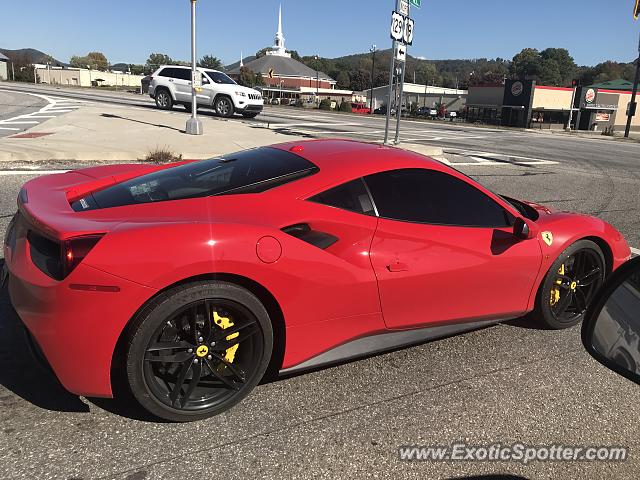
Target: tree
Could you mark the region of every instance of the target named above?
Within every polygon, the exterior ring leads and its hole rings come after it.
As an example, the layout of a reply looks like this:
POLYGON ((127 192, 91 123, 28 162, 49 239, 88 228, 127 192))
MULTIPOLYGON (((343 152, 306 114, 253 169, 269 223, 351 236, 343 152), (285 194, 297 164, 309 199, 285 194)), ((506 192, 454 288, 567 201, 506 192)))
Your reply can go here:
POLYGON ((572 80, 575 76, 577 71, 577 66, 574 60, 570 55, 567 49, 561 48, 548 48, 539 53, 543 61, 543 78, 540 80, 547 84, 562 86, 570 85, 572 80), (551 69, 551 72, 546 71, 551 69))
POLYGON ((254 86, 264 86, 265 84, 263 76, 261 72, 259 72, 255 74, 254 86))
POLYGON ((267 51, 271 49, 267 47, 265 47, 256 52, 255 57, 257 58, 261 58, 259 57, 265 56, 267 51))
POLYGON ((349 88, 350 83, 350 79, 348 73, 345 71, 340 71, 337 75, 337 84, 338 88, 342 89, 346 89, 349 88))
POLYGON ((140 75, 144 74, 145 65, 133 64, 129 64, 128 67, 130 72, 135 75, 140 75))
POLYGON ((369 88, 369 83, 370 74, 368 75, 366 71, 360 70, 356 70, 351 76, 350 89, 354 91, 363 91, 369 88))
POLYGON ((524 80, 524 79, 537 78, 540 74, 542 70, 542 58, 538 49, 526 48, 514 56, 511 65, 511 74, 516 78, 524 80))
POLYGON ((99 52, 90 52, 85 56, 79 56, 75 55, 71 57, 70 61, 70 65, 77 68, 89 68, 95 70, 105 71, 109 68, 109 63, 106 57, 103 53, 99 52))
POLYGON ((255 80, 255 73, 249 68, 244 66, 240 68, 239 77, 237 83, 244 86, 249 87, 253 87, 255 80))
POLYGON ((222 62, 217 57, 210 55, 205 55, 198 61, 197 66, 204 68, 216 70, 222 70, 222 62))
POLYGON ((175 62, 168 55, 160 53, 152 53, 147 60, 145 66, 145 74, 149 74, 156 70, 156 69, 162 65, 172 64, 175 62))

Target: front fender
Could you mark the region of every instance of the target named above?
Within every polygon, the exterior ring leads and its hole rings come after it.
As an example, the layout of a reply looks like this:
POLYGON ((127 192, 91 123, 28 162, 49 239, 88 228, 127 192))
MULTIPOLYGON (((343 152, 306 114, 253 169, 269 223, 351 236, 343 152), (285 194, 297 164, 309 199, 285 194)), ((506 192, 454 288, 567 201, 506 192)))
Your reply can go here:
POLYGON ((543 280, 554 261, 572 244, 582 239, 590 239, 599 244, 603 249, 609 268, 612 272, 631 257, 631 251, 626 241, 620 232, 607 222, 595 217, 575 213, 557 212, 545 209, 540 212, 540 218, 535 222, 538 229, 537 240, 540 244, 543 256, 541 268, 529 301, 529 310, 534 308, 536 294, 543 280))

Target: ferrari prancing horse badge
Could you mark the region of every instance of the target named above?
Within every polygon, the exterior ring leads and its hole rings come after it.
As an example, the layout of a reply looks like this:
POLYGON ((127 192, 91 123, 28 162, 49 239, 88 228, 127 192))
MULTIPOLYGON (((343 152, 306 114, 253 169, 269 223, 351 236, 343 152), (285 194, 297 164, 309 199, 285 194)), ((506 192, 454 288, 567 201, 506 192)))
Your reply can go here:
POLYGON ((553 242, 553 235, 552 233, 548 231, 545 231, 541 233, 541 236, 544 242, 549 246, 551 246, 553 242))

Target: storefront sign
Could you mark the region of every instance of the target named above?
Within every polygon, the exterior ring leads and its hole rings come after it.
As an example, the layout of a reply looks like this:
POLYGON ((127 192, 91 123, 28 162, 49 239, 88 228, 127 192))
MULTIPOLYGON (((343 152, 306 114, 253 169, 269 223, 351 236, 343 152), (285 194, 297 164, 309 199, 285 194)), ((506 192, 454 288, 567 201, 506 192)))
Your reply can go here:
POLYGON ((597 112, 599 113, 596 113, 595 120, 597 122, 609 122, 610 118, 610 113, 601 112, 597 112))
POLYGON ((511 88, 511 92, 514 97, 521 95, 524 89, 523 83, 519 81, 513 83, 511 88))
POLYGON ((587 90, 585 94, 585 100, 587 103, 591 103, 595 100, 596 96, 596 91, 593 89, 591 88, 587 90))

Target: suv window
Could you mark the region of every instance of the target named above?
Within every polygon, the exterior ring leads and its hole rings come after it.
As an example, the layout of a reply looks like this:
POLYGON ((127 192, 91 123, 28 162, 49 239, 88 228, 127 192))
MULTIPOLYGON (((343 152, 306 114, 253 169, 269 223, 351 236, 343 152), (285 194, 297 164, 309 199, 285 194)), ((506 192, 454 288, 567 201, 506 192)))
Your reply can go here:
POLYGON ((95 192, 72 203, 72 208, 76 211, 82 211, 143 203, 147 203, 217 195, 249 193, 259 193, 317 172, 318 168, 314 164, 295 154, 269 147, 263 147, 217 158, 189 163, 147 174, 95 192))
POLYGON ((369 215, 375 215, 373 204, 364 184, 363 180, 360 178, 325 191, 310 198, 310 201, 354 212, 369 215))
POLYGON ((219 84, 236 84, 236 82, 224 73, 215 71, 210 71, 208 70, 204 72, 211 78, 211 79, 214 83, 219 84))
POLYGON ((510 225, 507 212, 498 204, 478 189, 467 183, 446 173, 424 169, 402 169, 378 173, 365 177, 368 186, 380 216, 391 219, 421 223, 463 226, 490 227, 505 227, 510 225))
POLYGON ((191 81, 191 70, 184 68, 179 68, 167 67, 162 70, 158 75, 164 77, 168 77, 178 79, 187 80, 191 81))

